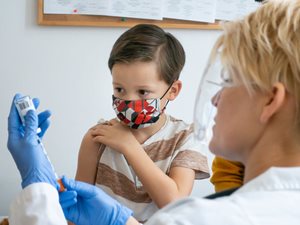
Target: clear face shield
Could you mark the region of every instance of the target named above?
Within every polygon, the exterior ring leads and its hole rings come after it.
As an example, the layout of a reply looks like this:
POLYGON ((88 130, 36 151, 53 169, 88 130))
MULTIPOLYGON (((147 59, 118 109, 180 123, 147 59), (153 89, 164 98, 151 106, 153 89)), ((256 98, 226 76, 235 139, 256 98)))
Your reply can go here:
POLYGON ((215 59, 212 63, 208 63, 202 77, 200 84, 198 88, 198 92, 195 100, 194 115, 195 136, 202 144, 208 145, 210 140, 212 136, 212 128, 214 124, 214 118, 216 115, 217 110, 216 105, 218 100, 218 96, 221 92, 222 88, 232 86, 232 81, 228 74, 222 65, 219 54, 218 54, 215 59))

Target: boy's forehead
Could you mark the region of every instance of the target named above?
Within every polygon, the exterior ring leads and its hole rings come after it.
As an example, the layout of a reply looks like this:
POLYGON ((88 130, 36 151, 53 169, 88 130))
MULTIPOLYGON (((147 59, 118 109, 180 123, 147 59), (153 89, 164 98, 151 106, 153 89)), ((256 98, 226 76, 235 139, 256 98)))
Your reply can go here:
POLYGON ((145 86, 152 85, 152 83, 157 84, 161 82, 164 82, 161 78, 157 70, 156 64, 151 62, 137 62, 133 63, 127 64, 124 63, 120 64, 116 64, 113 66, 112 73, 113 83, 131 83, 136 85, 145 86))
POLYGON ((150 62, 134 61, 135 62, 125 63, 116 63, 113 67, 111 72, 121 70, 126 72, 127 71, 141 71, 145 70, 153 73, 157 73, 157 65, 155 62, 151 61, 150 62))
POLYGON ((158 81, 140 80, 135 79, 129 80, 114 80, 113 78, 113 86, 120 87, 127 89, 132 89, 138 90, 142 89, 147 90, 153 90, 164 85, 164 82, 162 81, 158 81))

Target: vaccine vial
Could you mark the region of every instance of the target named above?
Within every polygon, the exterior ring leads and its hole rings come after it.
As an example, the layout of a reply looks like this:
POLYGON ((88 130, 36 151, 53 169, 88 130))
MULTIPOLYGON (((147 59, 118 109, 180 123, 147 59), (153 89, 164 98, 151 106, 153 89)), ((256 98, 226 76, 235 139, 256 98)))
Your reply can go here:
POLYGON ((30 96, 25 96, 19 99, 16 99, 15 102, 14 102, 17 109, 23 125, 25 126, 25 117, 28 111, 31 110, 35 110, 35 109, 34 105, 30 96))

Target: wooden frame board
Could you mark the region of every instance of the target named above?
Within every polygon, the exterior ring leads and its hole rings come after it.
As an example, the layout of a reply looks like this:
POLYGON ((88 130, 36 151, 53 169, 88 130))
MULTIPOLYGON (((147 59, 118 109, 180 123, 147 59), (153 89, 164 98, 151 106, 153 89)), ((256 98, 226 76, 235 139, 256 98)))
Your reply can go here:
POLYGON ((44 14, 43 0, 38 0, 38 25, 59 26, 88 26, 111 27, 131 27, 137 24, 146 23, 155 24, 163 28, 189 29, 200 29, 215 30, 220 29, 220 25, 217 23, 205 23, 192 21, 178 20, 173 19, 153 20, 139 19, 116 17, 105 16, 83 15, 77 15, 71 14, 73 15, 59 14, 44 14))

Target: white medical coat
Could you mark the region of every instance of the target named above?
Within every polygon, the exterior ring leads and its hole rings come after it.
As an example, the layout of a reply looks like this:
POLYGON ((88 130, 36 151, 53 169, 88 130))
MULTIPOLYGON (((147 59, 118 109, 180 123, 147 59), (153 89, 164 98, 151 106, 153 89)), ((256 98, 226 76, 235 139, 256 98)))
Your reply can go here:
POLYGON ((21 192, 17 197, 12 203, 10 209, 9 224, 12 225, 67 225, 62 209, 59 203, 59 198, 57 190, 51 185, 46 183, 36 183, 28 186, 24 189, 21 192))
POLYGON ((271 168, 264 173, 249 182, 232 194, 231 196, 219 198, 214 200, 195 198, 187 198, 174 203, 164 208, 154 215, 145 225, 216 225, 268 225, 281 225, 285 224, 292 225, 300 225, 300 214, 299 210, 300 198, 300 167, 291 167, 289 168, 271 168))

